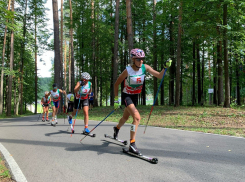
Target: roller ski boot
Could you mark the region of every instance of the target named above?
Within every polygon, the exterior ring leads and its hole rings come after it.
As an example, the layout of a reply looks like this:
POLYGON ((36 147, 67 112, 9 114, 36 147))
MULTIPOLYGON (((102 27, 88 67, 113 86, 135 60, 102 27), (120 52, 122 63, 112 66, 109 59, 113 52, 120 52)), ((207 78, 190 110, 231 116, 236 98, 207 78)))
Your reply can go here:
POLYGON ((119 129, 115 126, 114 128, 113 126, 114 134, 113 132, 113 137, 106 134, 104 134, 105 138, 109 138, 114 140, 122 144, 127 145, 127 140, 122 140, 118 139, 118 137, 119 129))
POLYGON ((128 151, 135 154, 136 155, 142 155, 138 149, 137 148, 135 142, 131 143, 130 142, 129 149, 128 151))
POLYGON ((87 135, 91 137, 96 137, 96 134, 90 134, 90 132, 88 128, 84 128, 84 131, 82 133, 83 135, 87 135))
POLYGON ((46 117, 46 121, 49 122, 49 119, 47 118, 46 117))
POLYGON ((158 159, 157 158, 153 158, 146 156, 144 156, 144 155, 140 153, 135 144, 135 142, 131 143, 130 144, 129 149, 123 148, 123 152, 132 156, 134 156, 141 159, 145 160, 154 164, 157 164, 158 163, 158 159))
POLYGON ((72 116, 68 116, 68 123, 71 124, 72 124, 72 116))
POLYGON ((55 128, 56 124, 55 120, 52 120, 51 122, 51 126, 54 126, 55 128))
POLYGON ((112 128, 114 129, 114 132, 113 136, 115 140, 116 138, 117 140, 118 136, 119 130, 116 126, 112 128))
POLYGON ((42 122, 45 122, 44 116, 42 119, 42 122))

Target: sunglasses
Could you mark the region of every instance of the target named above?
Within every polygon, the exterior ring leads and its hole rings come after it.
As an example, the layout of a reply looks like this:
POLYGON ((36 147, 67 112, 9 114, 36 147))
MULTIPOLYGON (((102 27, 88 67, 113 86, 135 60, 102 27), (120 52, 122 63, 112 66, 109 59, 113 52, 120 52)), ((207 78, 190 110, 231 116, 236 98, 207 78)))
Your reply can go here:
POLYGON ((143 62, 144 60, 144 58, 136 58, 135 60, 139 62, 142 60, 143 62))

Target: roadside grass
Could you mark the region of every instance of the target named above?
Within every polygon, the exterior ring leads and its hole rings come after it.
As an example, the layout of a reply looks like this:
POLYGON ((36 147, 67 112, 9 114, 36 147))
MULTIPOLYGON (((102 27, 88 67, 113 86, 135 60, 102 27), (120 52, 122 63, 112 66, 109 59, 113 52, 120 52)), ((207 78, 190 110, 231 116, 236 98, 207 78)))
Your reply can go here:
MULTIPOLYGON (((184 106, 177 107, 169 106, 154 106, 148 125, 153 126, 186 130, 201 132, 242 137, 245 137, 245 107, 228 108, 209 106, 194 106, 196 107, 184 106)), ((112 105, 107 107, 96 107, 89 111, 89 120, 102 121, 113 109, 112 105)), ((147 122, 151 108, 153 106, 138 106, 137 108, 141 116, 141 120, 140 124, 144 126, 147 122)), ((123 114, 123 110, 119 109, 109 116, 105 121, 118 122, 123 114)), ((83 121, 83 115, 81 111, 76 118, 83 121)), ((127 123, 132 123, 132 117, 130 117, 127 123)), ((59 115, 59 117, 64 117, 63 115, 59 115)))
POLYGON ((4 161, 1 155, 0 156, 0 181, 2 182, 6 182, 13 181, 11 178, 10 172, 9 171, 6 166, 4 161))

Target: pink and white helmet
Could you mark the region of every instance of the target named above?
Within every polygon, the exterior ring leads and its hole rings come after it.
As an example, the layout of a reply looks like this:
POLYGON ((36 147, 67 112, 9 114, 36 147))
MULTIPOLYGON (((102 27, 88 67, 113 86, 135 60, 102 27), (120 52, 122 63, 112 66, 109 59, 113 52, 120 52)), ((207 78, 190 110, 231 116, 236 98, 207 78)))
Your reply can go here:
POLYGON ((130 52, 131 58, 145 58, 145 54, 144 51, 138 48, 134 48, 136 49, 132 49, 130 52))

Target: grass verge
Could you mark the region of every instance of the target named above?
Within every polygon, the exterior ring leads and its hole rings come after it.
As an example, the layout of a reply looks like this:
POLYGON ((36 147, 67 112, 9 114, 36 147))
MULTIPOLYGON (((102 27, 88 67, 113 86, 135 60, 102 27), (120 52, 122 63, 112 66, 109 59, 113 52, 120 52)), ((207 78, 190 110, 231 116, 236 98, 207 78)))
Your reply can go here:
POLYGON ((13 180, 11 178, 10 172, 7 168, 5 164, 5 162, 0 154, 0 181, 3 182, 12 182, 13 180))
MULTIPOLYGON (((245 137, 245 108, 243 107, 230 108, 216 107, 198 107, 182 106, 178 107, 168 106, 154 106, 154 108, 149 121, 149 126, 153 126, 169 128, 173 128, 182 130, 186 130, 218 134, 236 136, 241 137, 245 137)), ((90 111, 89 112, 89 120, 95 120, 100 121, 104 119, 113 109, 113 107, 110 106, 106 107, 97 107, 90 111)), ((151 108, 153 106, 138 106, 137 108, 141 116, 140 124, 144 126, 147 122, 151 108)), ((119 109, 107 118, 106 121, 118 122, 123 114, 123 110, 119 109)), ((83 120, 83 115, 81 111, 76 118, 83 120)), ((127 123, 132 123, 132 118, 131 115, 127 123)), ((63 115, 59 115, 60 118, 64 117, 63 115)))

